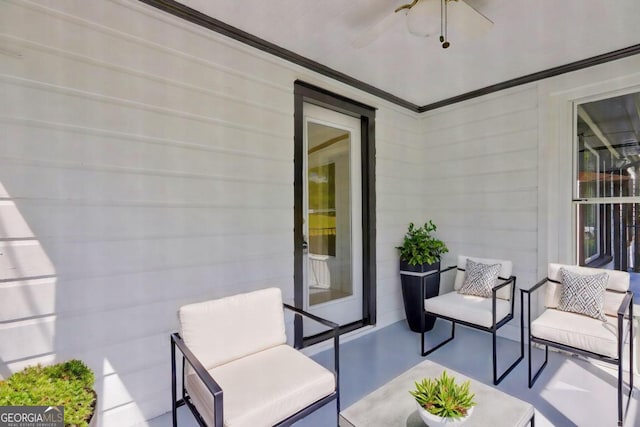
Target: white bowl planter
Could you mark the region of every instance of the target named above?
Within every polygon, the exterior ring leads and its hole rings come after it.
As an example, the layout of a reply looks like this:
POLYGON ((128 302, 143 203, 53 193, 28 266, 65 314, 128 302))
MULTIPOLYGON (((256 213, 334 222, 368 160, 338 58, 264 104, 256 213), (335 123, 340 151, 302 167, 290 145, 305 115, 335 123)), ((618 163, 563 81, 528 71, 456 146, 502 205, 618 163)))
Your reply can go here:
POLYGON ((417 402, 418 412, 423 422, 429 427, 453 427, 460 426, 472 415, 474 407, 471 407, 468 411, 466 417, 455 419, 449 418, 445 418, 432 414, 425 409, 417 402))

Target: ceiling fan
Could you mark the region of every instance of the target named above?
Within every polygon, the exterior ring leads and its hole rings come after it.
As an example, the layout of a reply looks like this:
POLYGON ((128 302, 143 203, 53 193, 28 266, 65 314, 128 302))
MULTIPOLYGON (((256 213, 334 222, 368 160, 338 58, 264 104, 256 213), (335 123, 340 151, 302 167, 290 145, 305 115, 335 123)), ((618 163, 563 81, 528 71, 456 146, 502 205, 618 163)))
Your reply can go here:
POLYGON ((448 39, 448 30, 451 29, 456 35, 471 38, 479 36, 489 30, 494 23, 476 8, 470 5, 475 0, 412 0, 411 2, 400 6, 396 8, 382 19, 374 23, 352 41, 352 45, 357 48, 365 47, 382 35, 395 21, 401 17, 405 18, 408 31, 413 35, 420 37, 428 37, 438 35, 443 48, 447 48, 451 45, 448 39))

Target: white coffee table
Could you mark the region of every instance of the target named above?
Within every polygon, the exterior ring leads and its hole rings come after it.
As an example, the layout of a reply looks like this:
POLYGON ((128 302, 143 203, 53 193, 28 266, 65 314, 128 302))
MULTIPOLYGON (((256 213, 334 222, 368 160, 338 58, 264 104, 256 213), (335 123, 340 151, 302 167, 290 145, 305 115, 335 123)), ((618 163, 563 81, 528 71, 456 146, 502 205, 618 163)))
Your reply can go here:
POLYGON ((344 427, 419 427, 425 425, 419 416, 414 398, 409 394, 409 390, 413 390, 415 381, 428 377, 439 377, 444 369, 449 374, 455 376, 456 381, 465 381, 469 379, 471 383, 470 388, 474 394, 477 405, 468 420, 464 423, 464 427, 488 427, 523 427, 529 425, 533 427, 535 420, 535 408, 530 404, 430 361, 424 361, 389 382, 341 412, 339 426, 344 427))

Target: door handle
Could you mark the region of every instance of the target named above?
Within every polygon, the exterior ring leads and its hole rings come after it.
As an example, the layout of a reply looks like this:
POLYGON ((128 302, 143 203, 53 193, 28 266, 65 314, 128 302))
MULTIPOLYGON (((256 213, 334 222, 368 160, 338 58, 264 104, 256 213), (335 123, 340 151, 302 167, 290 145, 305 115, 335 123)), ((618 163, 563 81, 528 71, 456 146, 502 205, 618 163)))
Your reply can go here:
POLYGON ((305 240, 303 240, 302 244, 302 248, 303 252, 307 252, 308 248, 308 246, 309 246, 307 241, 305 240))

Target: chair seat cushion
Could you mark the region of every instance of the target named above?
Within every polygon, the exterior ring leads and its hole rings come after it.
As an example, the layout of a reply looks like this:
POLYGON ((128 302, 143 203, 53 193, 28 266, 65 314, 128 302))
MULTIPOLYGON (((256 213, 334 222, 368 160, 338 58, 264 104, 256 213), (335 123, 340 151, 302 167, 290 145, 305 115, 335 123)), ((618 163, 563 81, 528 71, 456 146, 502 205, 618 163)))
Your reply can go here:
MULTIPOLYGON (((430 313, 437 314, 488 328, 492 327, 492 298, 487 298, 469 295, 460 294, 454 291, 436 297, 425 299, 425 310, 430 313)), ((496 299, 496 324, 510 313, 510 302, 502 299, 496 299)))
MULTIPOLYGON (((287 345, 280 345, 211 369, 209 372, 223 390, 224 425, 230 427, 274 425, 312 403, 332 393, 335 389, 335 378, 333 373, 300 352, 287 345)), ((193 373, 185 378, 185 386, 196 407, 209 426, 214 426, 213 400, 201 381, 193 373)))
MULTIPOLYGON (((531 332, 532 336, 609 357, 618 359, 617 340, 617 318, 608 315, 606 322, 583 315, 554 309, 546 309, 536 320, 531 323, 531 332)), ((628 329, 628 321, 624 321, 623 330, 628 329)))

